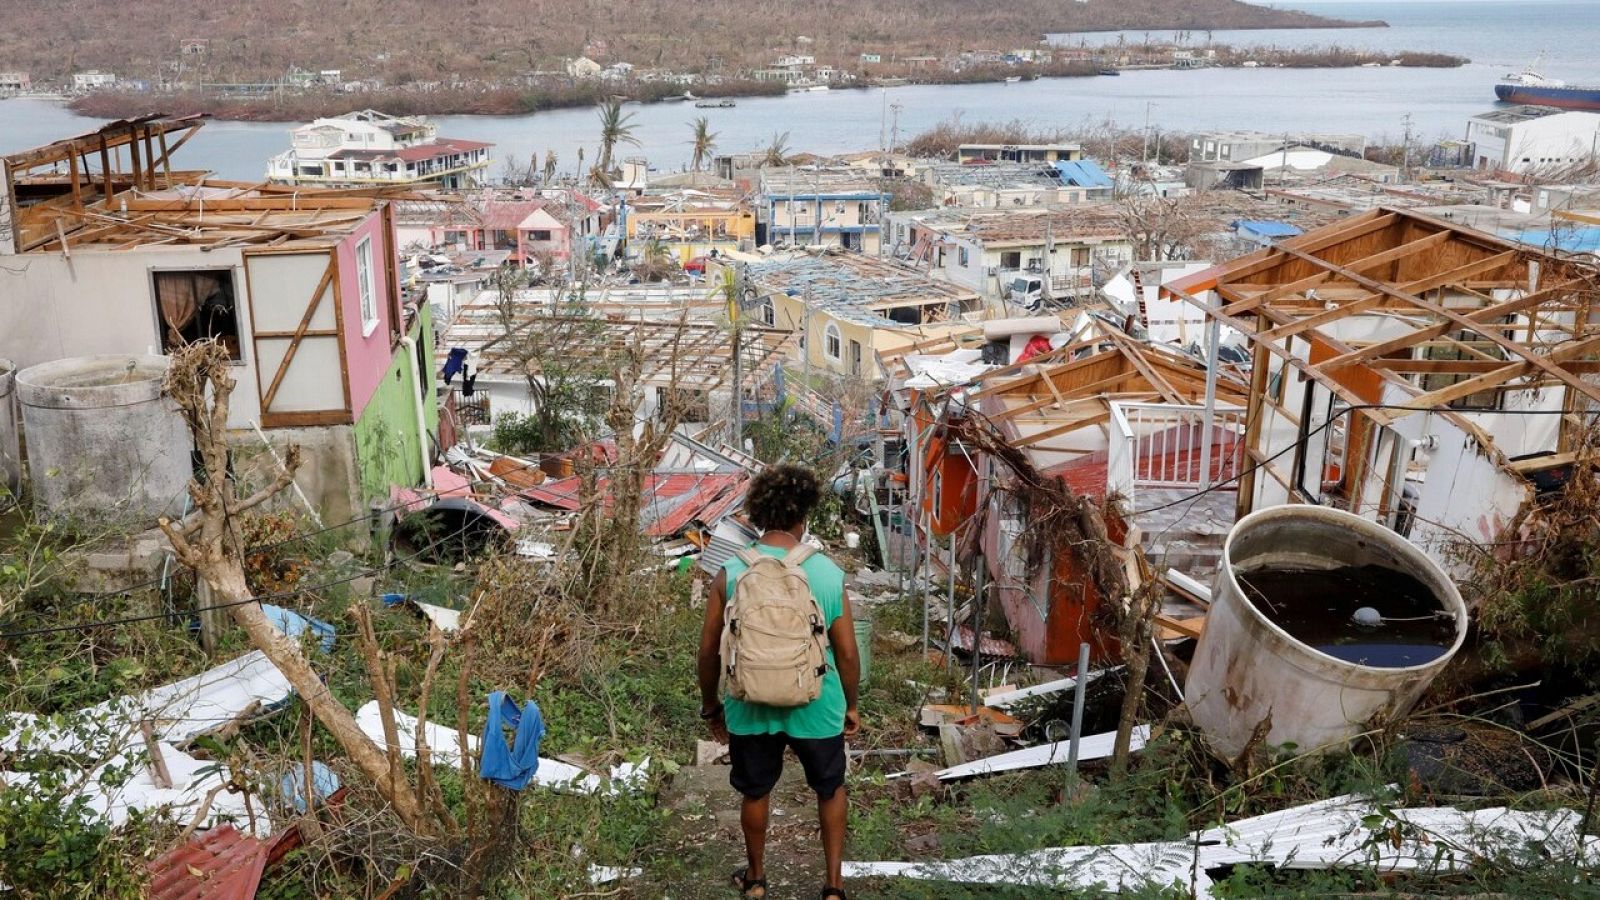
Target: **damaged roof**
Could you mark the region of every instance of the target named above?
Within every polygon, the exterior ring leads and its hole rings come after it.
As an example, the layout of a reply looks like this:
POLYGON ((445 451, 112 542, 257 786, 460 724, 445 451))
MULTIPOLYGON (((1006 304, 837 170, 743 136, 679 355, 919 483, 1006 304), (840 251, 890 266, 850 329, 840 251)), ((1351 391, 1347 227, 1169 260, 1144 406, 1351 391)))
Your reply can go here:
POLYGON ((1217 317, 1243 334, 1265 354, 1290 357, 1284 345, 1290 338, 1312 339, 1329 352, 1312 362, 1295 357, 1291 362, 1351 405, 1383 402, 1380 382, 1398 387, 1414 410, 1375 410, 1379 419, 1391 421, 1421 410, 1449 410, 1454 402, 1482 392, 1513 385, 1518 391, 1553 387, 1587 403, 1600 403, 1600 387, 1589 376, 1600 370, 1600 323, 1590 311, 1600 296, 1596 267, 1410 211, 1385 208, 1374 210, 1278 243, 1272 247, 1171 283, 1162 290, 1191 299, 1213 289, 1221 297, 1217 317), (1362 379, 1361 371, 1375 373, 1377 380, 1362 379), (1362 319, 1360 335, 1349 323, 1362 319))
MULTIPOLYGON (((523 335, 542 335, 545 349, 560 346, 563 352, 598 360, 637 345, 641 353, 640 381, 649 385, 707 391, 723 385, 732 374, 732 333, 724 323, 704 317, 708 309, 697 303, 672 307, 666 304, 626 304, 625 298, 602 295, 554 313, 546 303, 516 300, 509 329, 495 303, 481 300, 462 307, 441 336, 437 352, 438 365, 442 367, 450 348, 464 348, 474 372, 492 381, 525 379, 523 335)), ((747 386, 765 377, 787 353, 796 333, 785 330, 748 325, 742 327, 741 353, 747 386)), ((538 359, 529 359, 526 363, 537 371, 538 359)))
POLYGON ((951 306, 960 307, 978 302, 980 298, 976 293, 949 282, 935 279, 915 267, 896 260, 857 253, 837 252, 821 254, 800 254, 780 259, 763 259, 748 264, 747 275, 766 292, 786 294, 825 309, 843 319, 873 326, 894 327, 899 324, 882 315, 884 311, 900 307, 951 306))
POLYGON ((171 156, 205 124, 199 115, 176 118, 154 115, 110 123, 95 131, 3 157, 6 190, 16 206, 10 237, 15 253, 69 251, 82 245, 114 250, 154 244, 214 248, 228 246, 268 246, 278 249, 324 248, 337 244, 391 197, 420 197, 407 191, 313 189, 211 179, 204 173, 174 170, 171 156))

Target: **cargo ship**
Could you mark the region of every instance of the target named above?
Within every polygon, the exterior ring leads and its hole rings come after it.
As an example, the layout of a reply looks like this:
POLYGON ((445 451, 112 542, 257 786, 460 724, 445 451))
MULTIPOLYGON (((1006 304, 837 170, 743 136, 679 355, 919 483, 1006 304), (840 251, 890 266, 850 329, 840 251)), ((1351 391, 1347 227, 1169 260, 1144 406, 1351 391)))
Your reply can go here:
POLYGON ((1568 85, 1564 81, 1547 78, 1530 67, 1522 72, 1505 76, 1495 87, 1495 93, 1499 100, 1511 103, 1547 106, 1573 110, 1589 110, 1600 111, 1600 85, 1568 85))

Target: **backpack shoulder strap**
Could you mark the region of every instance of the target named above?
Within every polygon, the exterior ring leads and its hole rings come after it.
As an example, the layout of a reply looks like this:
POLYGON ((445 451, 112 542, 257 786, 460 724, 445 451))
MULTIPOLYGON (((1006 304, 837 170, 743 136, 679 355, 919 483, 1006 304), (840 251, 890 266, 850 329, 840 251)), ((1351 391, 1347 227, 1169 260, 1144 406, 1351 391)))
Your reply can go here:
POLYGON ((759 560, 765 557, 755 548, 754 544, 738 551, 735 555, 741 561, 748 567, 754 567, 759 560))
POLYGON ((786 566, 798 568, 816 552, 815 548, 808 544, 802 542, 792 549, 783 557, 783 561, 786 566))

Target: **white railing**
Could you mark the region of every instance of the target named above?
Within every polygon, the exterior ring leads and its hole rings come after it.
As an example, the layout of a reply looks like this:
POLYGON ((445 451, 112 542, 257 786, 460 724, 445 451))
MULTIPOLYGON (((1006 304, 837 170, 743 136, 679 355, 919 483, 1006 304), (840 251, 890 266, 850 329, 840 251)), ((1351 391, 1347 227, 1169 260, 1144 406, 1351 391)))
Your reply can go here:
POLYGON ((1112 402, 1108 455, 1107 487, 1131 499, 1138 488, 1172 488, 1197 489, 1235 478, 1240 472, 1245 424, 1244 408, 1220 403, 1215 406, 1209 441, 1206 437, 1204 406, 1129 402, 1112 402))

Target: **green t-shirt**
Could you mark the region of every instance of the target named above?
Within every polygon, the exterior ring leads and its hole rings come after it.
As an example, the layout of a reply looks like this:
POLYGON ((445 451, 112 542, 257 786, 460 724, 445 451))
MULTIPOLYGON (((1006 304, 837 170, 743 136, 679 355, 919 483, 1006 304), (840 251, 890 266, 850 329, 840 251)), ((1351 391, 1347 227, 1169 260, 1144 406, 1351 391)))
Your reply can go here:
MULTIPOLYGON (((782 708, 744 702, 730 697, 724 697, 726 727, 730 733, 744 735, 785 733, 791 737, 810 739, 830 738, 842 733, 846 703, 831 644, 825 652, 828 667, 819 697, 805 706, 782 708)), ((809 557, 801 566, 829 627, 842 615, 844 588, 844 572, 819 552, 809 557)), ((731 598, 736 580, 748 567, 736 556, 732 556, 724 566, 727 597, 731 598)), ((788 553, 786 549, 758 543, 754 546, 765 555, 781 558, 788 553)))

